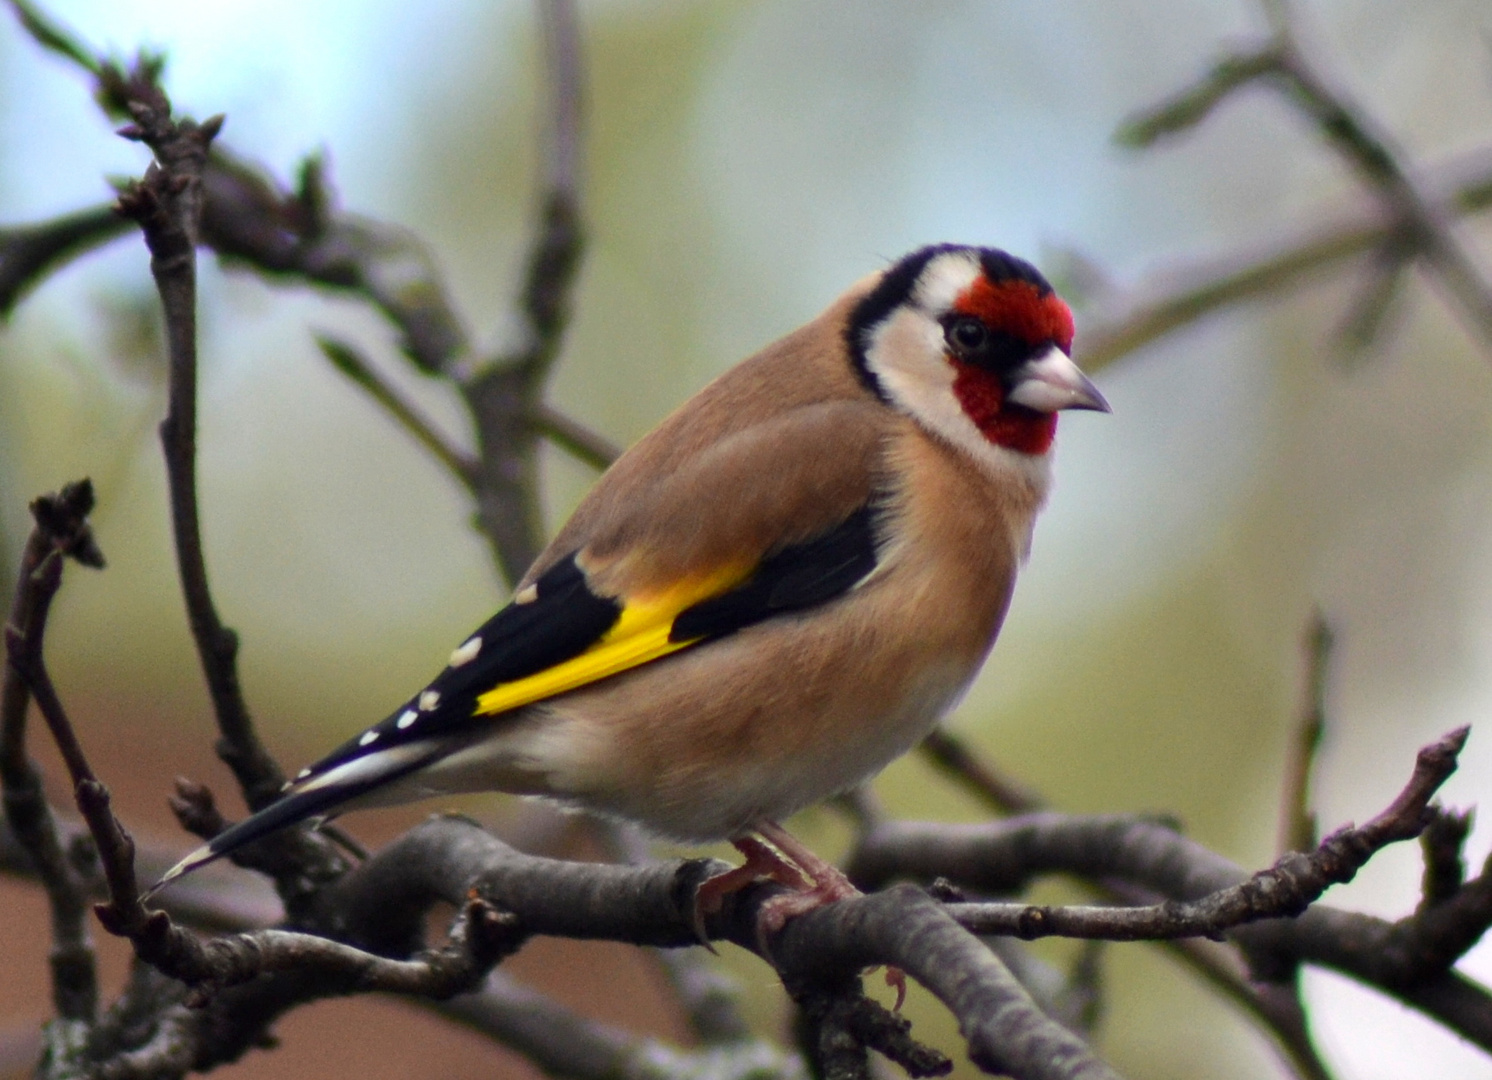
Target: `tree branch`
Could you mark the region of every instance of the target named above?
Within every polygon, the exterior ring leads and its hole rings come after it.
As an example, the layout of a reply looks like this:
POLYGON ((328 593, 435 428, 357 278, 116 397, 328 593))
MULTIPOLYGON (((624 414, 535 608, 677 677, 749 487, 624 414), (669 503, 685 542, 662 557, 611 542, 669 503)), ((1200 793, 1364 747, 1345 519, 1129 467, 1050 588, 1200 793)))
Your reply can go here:
MULTIPOLYGON (((1078 338, 1076 357, 1086 370, 1096 371, 1174 332, 1228 307, 1282 293, 1364 254, 1380 251, 1398 239, 1398 225, 1380 201, 1348 211, 1324 211, 1314 216, 1325 223, 1290 231, 1268 244, 1214 259, 1181 264, 1154 275, 1149 282, 1124 294, 1119 303, 1107 300, 1091 313, 1078 338)), ((1450 216, 1478 213, 1492 206, 1492 169, 1485 149, 1433 171, 1418 185, 1441 213, 1450 216)))
POLYGON ((1464 326, 1486 346, 1492 348, 1492 287, 1453 229, 1445 206, 1412 178, 1390 136, 1340 88, 1332 85, 1303 50, 1294 32, 1291 9, 1282 8, 1272 13, 1273 37, 1262 45, 1229 54, 1213 66, 1196 84, 1120 126, 1118 140, 1139 148, 1196 126, 1239 88, 1263 80, 1278 86, 1289 102, 1315 124, 1323 140, 1342 157, 1381 201, 1390 222, 1379 249, 1406 257, 1420 256, 1429 264, 1464 326))
POLYGON ((37 224, 0 229, 0 319, 7 318, 25 294, 44 278, 75 258, 129 232, 129 223, 117 216, 111 204, 79 211, 37 224))
MULTIPOLYGON (((1302 1007, 1291 995, 1277 993, 1272 984, 1250 982, 1237 952, 1203 940, 1174 939, 1161 944, 1219 992, 1254 1018, 1276 1043, 1286 1062, 1304 1080, 1330 1080, 1330 1075, 1311 1040, 1302 1007)), ((1003 776, 965 741, 940 730, 920 748, 953 779, 997 813, 1032 812, 1045 806, 1040 795, 1003 776)), ((1112 877, 1095 882, 1098 893, 1135 908, 1156 902, 1155 893, 1112 877)), ((859 804, 854 808, 862 840, 887 819, 873 807, 859 804)), ((859 855, 858 847, 851 857, 852 873, 859 855)))
POLYGON ((1053 907, 1003 903, 959 904, 952 909, 960 924, 978 934, 1005 934, 1030 939, 1055 935, 1116 941, 1157 940, 1203 936, 1215 938, 1247 922, 1299 915, 1330 886, 1350 881, 1367 861, 1387 844, 1418 837, 1433 818, 1428 802, 1453 771, 1468 730, 1463 728, 1421 751, 1409 783, 1391 805, 1362 827, 1347 826, 1330 835, 1309 855, 1289 851, 1275 865, 1243 881, 1189 902, 1170 901, 1147 907, 1053 907))
POLYGON ((195 470, 197 369, 195 252, 201 215, 201 182, 209 145, 223 123, 217 117, 200 126, 190 121, 172 122, 169 103, 154 84, 143 83, 132 107, 137 123, 121 133, 148 144, 156 156, 143 181, 129 185, 120 195, 119 212, 141 224, 151 255, 151 268, 164 310, 169 352, 169 408, 160 430, 166 460, 177 561, 191 628, 222 736, 217 750, 234 772, 252 809, 261 808, 276 798, 285 778, 254 733, 236 670, 237 636, 222 624, 211 597, 202 546, 195 470))
MULTIPOLYGON (((435 818, 406 834, 327 890, 323 900, 374 936, 364 944, 371 948, 406 938, 429 903, 465 895, 472 888, 501 910, 512 912, 528 933, 614 940, 668 948, 694 943, 693 894, 699 882, 722 865, 704 860, 633 867, 566 863, 520 854, 460 818, 435 818)), ((904 888, 833 905, 793 920, 769 944, 771 961, 791 988, 826 985, 865 966, 892 964, 923 983, 957 1015, 976 1061, 1019 1077, 1070 1078, 1112 1075, 1077 1038, 1040 1012, 1004 966, 920 889, 904 888)), ((758 952, 756 913, 761 903, 781 890, 776 886, 756 886, 732 898, 705 922, 709 935, 758 952)))
MULTIPOLYGON (((1132 818, 1066 816, 1047 813, 979 826, 932 826, 890 822, 863 841, 849 869, 857 883, 868 888, 900 876, 929 881, 941 876, 972 890, 995 894, 1019 889, 1037 873, 1063 872, 1101 881, 1121 880, 1178 900, 1194 900, 1241 883, 1247 876, 1235 865, 1160 824, 1132 818)), ((1421 1010, 1486 1049, 1492 1050, 1492 994, 1446 969, 1492 922, 1492 879, 1485 874, 1462 889, 1432 918, 1421 912, 1395 923, 1317 905, 1293 920, 1275 919, 1238 927, 1230 934, 1251 960, 1257 977, 1268 980, 1302 962, 1320 963, 1380 989, 1421 1010)), ((1402 837, 1427 789, 1452 758, 1465 734, 1464 728, 1423 749, 1413 780, 1386 811, 1360 830, 1367 837, 1402 837)))
POLYGON ((920 744, 919 749, 938 768, 978 797, 995 811, 1002 814, 1026 813, 1041 809, 1044 804, 1040 795, 1014 778, 1004 774, 978 755, 967 741, 939 727, 920 744))
MULTIPOLYGON (((751 1030, 739 1006, 740 991, 734 980, 719 970, 698 950, 662 949, 653 952, 681 1007, 695 1037, 707 1044, 739 1043, 752 1038, 751 1030)), ((591 816, 588 820, 613 859, 634 866, 656 863, 643 832, 634 826, 591 816)))
POLYGON ((800 1060, 761 1039, 710 1045, 692 1052, 616 1029, 584 1017, 496 971, 490 975, 481 992, 428 1006, 466 1024, 524 1055, 548 1076, 567 1080, 683 1080, 688 1077, 711 1076, 726 1080, 807 1080, 800 1060))
POLYGON ((93 882, 84 869, 89 851, 65 840, 44 795, 41 775, 26 750, 26 713, 31 696, 29 673, 41 666, 41 646, 51 602, 60 584, 63 556, 69 555, 87 567, 102 568, 103 562, 86 520, 94 504, 91 484, 85 479, 32 502, 35 525, 24 549, 10 614, 5 626, 6 660, 0 694, 0 784, 4 797, 5 818, 17 844, 37 873, 48 898, 52 925, 51 965, 54 1008, 62 1022, 90 1022, 96 1014, 98 1000, 96 964, 85 918, 93 882))

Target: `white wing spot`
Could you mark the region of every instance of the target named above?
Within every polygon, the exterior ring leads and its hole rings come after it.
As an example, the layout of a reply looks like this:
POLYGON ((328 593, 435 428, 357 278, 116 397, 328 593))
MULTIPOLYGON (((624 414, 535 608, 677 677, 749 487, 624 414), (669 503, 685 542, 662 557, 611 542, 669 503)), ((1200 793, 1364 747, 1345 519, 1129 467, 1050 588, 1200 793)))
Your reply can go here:
POLYGON ((428 712, 434 710, 440 702, 440 693, 434 689, 424 691, 420 696, 418 704, 420 711, 428 712))
POLYGON ((538 590, 536 584, 530 584, 516 593, 512 599, 515 604, 523 605, 531 603, 538 598, 538 590))
POLYGON ((375 729, 371 729, 362 735, 358 741, 359 746, 367 746, 378 740, 380 733, 375 729))
POLYGON ((481 636, 474 636, 458 648, 451 654, 449 666, 453 668, 459 667, 476 658, 482 646, 481 636))
POLYGON ((401 714, 396 722, 396 727, 401 730, 406 729, 414 723, 419 716, 414 710, 407 710, 401 714))
POLYGON ((303 768, 297 775, 295 779, 300 780, 310 776, 313 770, 310 767, 303 768))

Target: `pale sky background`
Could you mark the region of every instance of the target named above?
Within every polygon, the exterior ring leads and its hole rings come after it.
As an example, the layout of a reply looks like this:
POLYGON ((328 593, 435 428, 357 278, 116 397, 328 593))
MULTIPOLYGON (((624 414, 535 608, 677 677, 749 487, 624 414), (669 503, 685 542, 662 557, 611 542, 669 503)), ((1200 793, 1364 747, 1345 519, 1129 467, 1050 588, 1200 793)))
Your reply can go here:
MULTIPOLYGON (((1338 623, 1342 641, 1316 801, 1324 826, 1373 815, 1407 779, 1415 747, 1461 722, 1477 725, 1448 803, 1492 802, 1492 368, 1419 278, 1410 283, 1400 329, 1373 355, 1343 365, 1331 344, 1356 276, 1273 305, 1244 308, 1180 333, 1100 375, 1115 415, 1063 418, 1057 488, 999 648, 955 721, 1011 767, 1075 810, 1178 809, 1200 838, 1249 866, 1271 859, 1279 767, 1299 682, 1298 635, 1314 602, 1338 623)), ((590 250, 570 349, 555 378, 554 399, 618 440, 632 440, 714 373, 813 315, 852 281, 923 242, 995 243, 1044 263, 1076 248, 1124 285, 1161 264, 1248 247, 1302 225, 1354 185, 1303 124, 1263 90, 1241 96, 1192 137, 1138 156, 1114 148, 1109 134, 1127 113, 1187 83, 1223 46, 1261 27, 1246 2, 815 2, 676 3, 611 0, 583 5, 594 69, 590 250)), ((318 714, 326 730, 285 739, 309 753, 386 708, 503 595, 459 492, 316 357, 307 329, 336 329, 395 364, 386 329, 352 305, 209 270, 204 275, 203 468, 210 558, 220 603, 245 636, 247 682, 267 727, 318 714)), ((285 177, 305 152, 324 148, 345 206, 417 228, 429 238, 480 341, 495 341, 523 242, 530 195, 533 29, 526 3, 67 1, 49 7, 94 43, 165 46, 172 98, 188 114, 228 113, 225 142, 285 177)), ((101 485, 100 531, 115 567, 87 592, 63 597, 77 640, 110 640, 112 673, 99 676, 97 652, 57 660, 63 671, 140 692, 184 641, 167 555, 154 428, 160 402, 149 361, 119 357, 120 312, 150 301, 139 245, 127 242, 49 282, 0 333, 0 520, 14 545, 29 496, 85 471, 101 485)), ((1310 41, 1411 152, 1431 161, 1492 138, 1492 59, 1484 4, 1336 0, 1311 5, 1310 41)), ((103 176, 139 173, 145 152, 111 135, 76 75, 0 21, 0 223, 36 219, 107 198, 103 176)), ((1492 1062, 1384 999, 1314 971, 1306 980, 1321 1044, 1344 1080, 1492 1080, 1492 1062)), ((1102 1045, 1133 1076, 1277 1076, 1271 1051, 1239 1025, 1191 1039, 1162 1013, 1195 993, 1173 974, 1152 1016, 1117 990, 1102 1045)), ((1418 856, 1408 847, 1388 853, 1331 902, 1396 918, 1416 902, 1418 856)), ((555 515, 576 498, 591 474, 557 459, 549 474, 555 515)), ((411 390, 458 432, 461 417, 441 388, 410 379, 411 390)), ((885 792, 901 813, 920 812, 904 783, 914 766, 895 767, 885 792)), ((1492 981, 1492 950, 1483 945, 1463 967, 1492 981)), ((1469 845, 1474 866, 1489 848, 1485 827, 1469 845)))

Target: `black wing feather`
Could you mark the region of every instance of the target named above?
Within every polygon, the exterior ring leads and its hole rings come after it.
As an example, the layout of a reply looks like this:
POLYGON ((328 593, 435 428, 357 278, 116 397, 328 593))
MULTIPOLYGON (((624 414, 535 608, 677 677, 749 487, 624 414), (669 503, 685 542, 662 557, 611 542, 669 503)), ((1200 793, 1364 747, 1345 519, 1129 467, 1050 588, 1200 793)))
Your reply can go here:
POLYGON ((581 654, 609 631, 621 615, 621 603, 592 593, 572 553, 544 573, 535 581, 536 597, 527 603, 510 603, 466 639, 480 638, 480 647, 472 661, 447 668, 415 696, 374 727, 343 744, 296 779, 302 781, 369 752, 429 738, 473 718, 478 696, 498 685, 528 677, 581 654), (438 703, 432 708, 420 709, 421 702, 433 690, 438 703), (400 727, 400 720, 412 712, 416 719, 400 727), (369 742, 370 731, 378 734, 369 742))
POLYGON ((868 504, 826 533, 805 542, 786 547, 765 558, 752 576, 733 590, 694 605, 678 615, 671 628, 670 640, 678 642, 722 637, 776 616, 819 606, 849 591, 873 571, 877 564, 876 508, 868 504))

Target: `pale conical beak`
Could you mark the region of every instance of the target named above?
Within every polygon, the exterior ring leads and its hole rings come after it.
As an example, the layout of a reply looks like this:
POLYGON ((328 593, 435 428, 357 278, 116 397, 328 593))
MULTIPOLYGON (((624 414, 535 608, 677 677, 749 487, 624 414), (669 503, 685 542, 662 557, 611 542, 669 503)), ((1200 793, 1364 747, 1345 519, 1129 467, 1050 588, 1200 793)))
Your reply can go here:
POLYGON ((1054 345, 1045 353, 1021 366, 1014 374, 1014 384, 1006 400, 1043 412, 1052 412, 1068 409, 1083 409, 1111 413, 1110 406, 1094 384, 1065 353, 1054 345))

